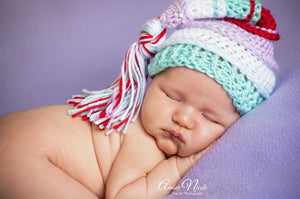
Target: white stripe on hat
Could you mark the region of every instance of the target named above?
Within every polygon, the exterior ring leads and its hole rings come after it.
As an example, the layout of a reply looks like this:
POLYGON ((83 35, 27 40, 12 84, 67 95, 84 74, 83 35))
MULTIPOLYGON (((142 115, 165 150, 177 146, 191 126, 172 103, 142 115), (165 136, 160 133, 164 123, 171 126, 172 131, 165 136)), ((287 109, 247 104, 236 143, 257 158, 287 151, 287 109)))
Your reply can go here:
POLYGON ((239 68, 242 73, 247 76, 248 79, 251 80, 260 93, 265 97, 269 97, 272 92, 275 85, 275 76, 274 72, 270 69, 261 61, 244 47, 224 36, 211 30, 204 29, 198 28, 187 28, 178 30, 171 35, 169 39, 165 42, 161 48, 168 45, 178 43, 191 44, 196 45, 220 55, 223 58, 239 68))

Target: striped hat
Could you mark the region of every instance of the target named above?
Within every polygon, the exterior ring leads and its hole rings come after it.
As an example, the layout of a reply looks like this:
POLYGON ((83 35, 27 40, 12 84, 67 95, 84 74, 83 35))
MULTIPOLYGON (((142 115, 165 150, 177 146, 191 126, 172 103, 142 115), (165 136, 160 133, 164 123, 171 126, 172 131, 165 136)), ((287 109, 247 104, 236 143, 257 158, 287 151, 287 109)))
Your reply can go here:
POLYGON ((274 89, 276 77, 274 71, 278 68, 273 56, 273 40, 278 40, 279 36, 276 30, 276 25, 269 11, 262 7, 259 1, 237 0, 192 0, 188 1, 177 1, 164 12, 160 19, 165 26, 171 26, 180 28, 160 47, 160 50, 148 68, 150 76, 153 76, 169 67, 182 66, 197 70, 206 74, 221 84, 228 93, 237 109, 241 114, 245 114, 263 101, 263 99, 268 98, 274 89))
POLYGON ((142 102, 145 90, 146 80, 148 75, 152 77, 170 67, 186 67, 197 70, 216 80, 226 90, 240 114, 245 114, 254 108, 271 95, 275 86, 276 80, 275 70, 279 69, 273 57, 273 42, 279 39, 274 19, 269 10, 264 8, 259 0, 177 0, 159 17, 148 21, 144 26, 140 35, 139 41, 131 45, 126 54, 122 67, 121 75, 112 85, 101 91, 85 91, 85 95, 75 95, 68 103, 76 105, 75 109, 68 111, 75 118, 78 114, 85 120, 89 120, 103 129, 110 129, 107 134, 115 130, 126 132, 129 123, 137 118, 142 102), (166 28, 176 28, 175 32, 165 41, 166 28))

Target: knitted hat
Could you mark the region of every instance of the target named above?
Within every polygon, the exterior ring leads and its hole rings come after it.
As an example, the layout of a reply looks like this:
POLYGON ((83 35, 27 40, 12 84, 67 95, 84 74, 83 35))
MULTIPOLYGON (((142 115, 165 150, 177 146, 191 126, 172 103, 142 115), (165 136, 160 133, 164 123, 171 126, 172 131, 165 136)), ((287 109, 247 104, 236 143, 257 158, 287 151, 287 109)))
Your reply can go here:
POLYGON ((264 99, 269 97, 275 87, 276 77, 274 71, 278 68, 273 56, 273 41, 278 40, 279 36, 276 29, 276 24, 268 9, 263 8, 259 0, 177 0, 158 18, 152 19, 145 24, 141 32, 139 42, 134 43, 127 52, 123 63, 120 77, 110 86, 106 89, 101 91, 84 91, 87 95, 75 95, 68 103, 76 105, 75 109, 68 111, 74 117, 81 115, 84 120, 88 119, 102 129, 112 129, 106 133, 109 134, 114 130, 126 132, 129 123, 138 116, 145 90, 146 79, 148 74, 152 77, 170 67, 184 66, 201 72, 216 80, 226 90, 240 114, 244 114, 251 110, 261 103, 264 99), (178 28, 165 42, 166 28, 178 28), (148 66, 149 60, 154 56, 152 61, 148 66))

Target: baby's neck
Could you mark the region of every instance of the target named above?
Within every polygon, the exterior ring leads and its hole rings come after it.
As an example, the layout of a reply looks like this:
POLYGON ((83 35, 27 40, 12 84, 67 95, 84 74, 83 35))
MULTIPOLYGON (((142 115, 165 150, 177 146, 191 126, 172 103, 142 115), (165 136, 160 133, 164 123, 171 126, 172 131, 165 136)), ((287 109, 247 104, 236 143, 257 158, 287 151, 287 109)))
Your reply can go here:
POLYGON ((148 134, 149 135, 147 131, 146 131, 144 127, 141 119, 141 115, 139 113, 139 115, 136 119, 136 120, 131 122, 129 125, 127 132, 128 133, 133 132, 131 131, 142 133, 148 134))

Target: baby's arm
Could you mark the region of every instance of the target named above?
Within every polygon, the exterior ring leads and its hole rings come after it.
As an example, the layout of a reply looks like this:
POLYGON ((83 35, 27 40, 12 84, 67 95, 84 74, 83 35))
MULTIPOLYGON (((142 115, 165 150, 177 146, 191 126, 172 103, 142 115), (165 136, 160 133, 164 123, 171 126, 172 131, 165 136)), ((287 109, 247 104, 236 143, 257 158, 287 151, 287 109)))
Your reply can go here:
POLYGON ((133 135, 127 134, 125 137, 124 144, 110 174, 106 190, 106 198, 110 199, 113 198, 161 198, 169 194, 173 190, 169 189, 160 188, 159 185, 162 181, 167 179, 170 186, 175 186, 181 178, 207 150, 201 152, 195 155, 183 158, 175 156, 168 159, 165 159, 164 155, 157 147, 153 138, 148 135, 133 135))

